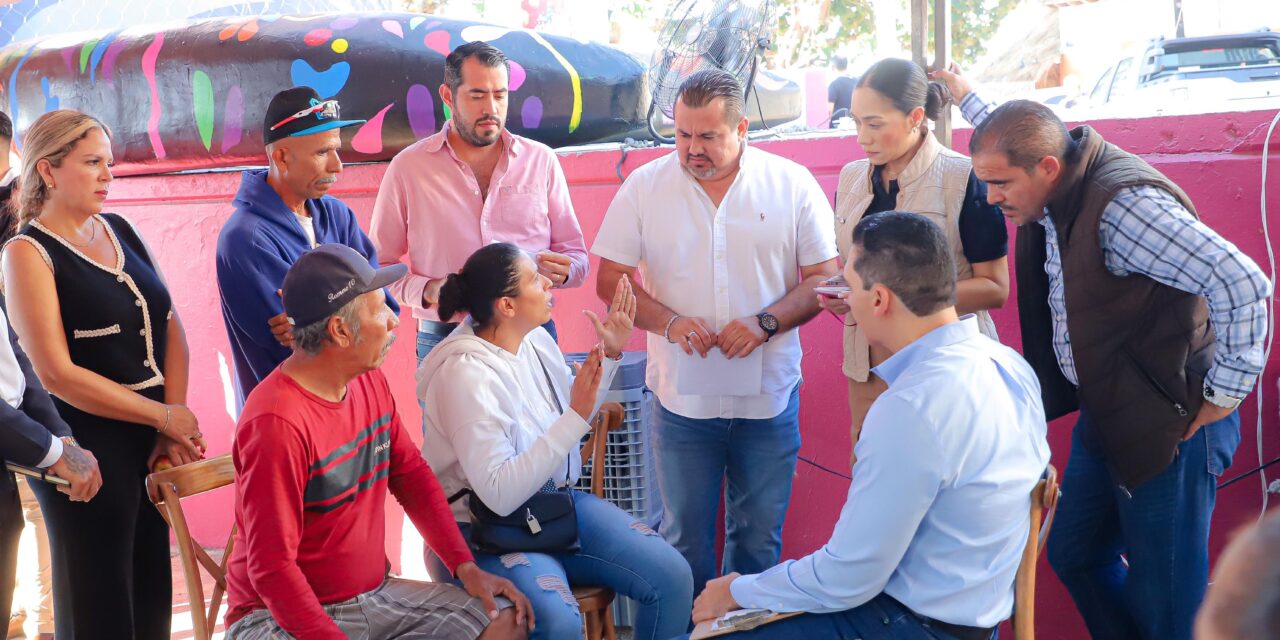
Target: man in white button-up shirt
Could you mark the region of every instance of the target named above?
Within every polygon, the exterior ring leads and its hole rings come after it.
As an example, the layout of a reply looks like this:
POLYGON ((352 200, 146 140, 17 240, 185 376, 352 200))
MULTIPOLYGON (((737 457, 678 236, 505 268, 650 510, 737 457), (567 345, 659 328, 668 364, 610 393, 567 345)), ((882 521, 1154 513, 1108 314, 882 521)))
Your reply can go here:
POLYGON ((597 292, 607 300, 621 274, 643 275, 635 325, 649 332, 647 382, 662 404, 655 441, 658 478, 665 510, 661 533, 691 564, 696 590, 716 575, 715 522, 723 483, 727 516, 723 571, 757 572, 776 564, 799 444, 798 397, 801 351, 797 327, 818 313, 814 285, 837 272, 832 206, 812 175, 799 164, 747 146, 742 88, 731 75, 711 69, 693 75, 682 86, 675 107, 676 151, 636 170, 622 186, 609 208, 591 251, 602 258, 597 292))
POLYGON ((980 334, 974 315, 958 318, 955 309, 955 269, 944 232, 917 213, 887 212, 859 222, 845 266, 850 310, 871 341, 894 354, 874 369, 889 387, 872 405, 855 451, 857 458, 848 497, 828 543, 810 555, 752 575, 729 575, 710 583, 694 605, 694 621, 710 620, 738 607, 809 613, 755 629, 734 638, 936 638, 940 640, 987 640, 1013 610, 1015 577, 1029 532, 1031 493, 1050 460, 1038 381, 1029 365, 1016 352, 980 334))

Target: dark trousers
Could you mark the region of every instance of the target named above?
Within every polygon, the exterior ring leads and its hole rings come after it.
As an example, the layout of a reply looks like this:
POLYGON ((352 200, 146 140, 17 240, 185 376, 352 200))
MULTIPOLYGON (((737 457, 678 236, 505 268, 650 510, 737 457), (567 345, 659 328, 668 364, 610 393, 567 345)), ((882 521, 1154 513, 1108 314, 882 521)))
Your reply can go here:
MULTIPOLYGON (((923 618, 892 598, 883 593, 868 602, 849 610, 826 614, 804 614, 727 636, 736 640, 852 639, 865 640, 957 640, 957 636, 937 627, 935 623, 923 618)), ((994 632, 988 636, 996 640, 994 632)), ((689 638, 684 635, 680 640, 689 638)))
POLYGON ((31 483, 44 514, 51 548, 55 623, 59 640, 167 640, 170 636, 172 593, 168 527, 147 496, 145 488, 146 462, 157 436, 154 430, 135 425, 84 425, 71 424, 77 441, 96 456, 104 482, 98 494, 87 503, 72 502, 48 483, 31 483))
POLYGON ((1206 588, 1209 572, 1208 541, 1218 479, 1230 465, 1241 435, 1238 412, 1200 429, 1191 439, 1180 444, 1174 461, 1160 475, 1127 492, 1112 475, 1093 418, 1083 409, 1075 426, 1069 460, 1062 478, 1062 496, 1047 547, 1048 561, 1069 592, 1095 640, 1189 640, 1193 635, 1193 622, 1206 588))
MULTIPOLYGON (((11 610, 13 593, 15 586, 16 568, 20 536, 24 526, 24 520, 17 488, 16 479, 12 473, 0 470, 0 526, 0 613, 8 614, 11 610)), ((8 620, 8 615, 0 615, 0 620, 8 620)))

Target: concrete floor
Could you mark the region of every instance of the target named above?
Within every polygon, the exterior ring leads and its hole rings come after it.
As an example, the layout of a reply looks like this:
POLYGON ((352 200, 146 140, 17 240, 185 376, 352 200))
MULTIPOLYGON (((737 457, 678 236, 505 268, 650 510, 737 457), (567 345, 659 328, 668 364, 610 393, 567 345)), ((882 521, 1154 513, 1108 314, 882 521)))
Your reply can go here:
MULTIPOLYGON (((171 550, 171 562, 173 577, 173 618, 171 639, 176 640, 189 640, 194 638, 188 593, 181 563, 175 548, 171 550)), ((15 602, 35 602, 34 585, 20 582, 15 597, 15 602)), ((13 638, 34 638, 37 630, 35 616, 30 614, 24 628, 24 632, 31 635, 18 635, 13 638)), ((224 637, 221 619, 225 611, 225 599, 218 615, 219 619, 213 636, 213 640, 222 640, 224 637)), ((202 586, 206 597, 205 607, 213 587, 212 578, 202 571, 202 586)), ((618 627, 619 640, 632 640, 632 629, 627 627, 618 627)), ((210 555, 216 559, 222 549, 208 549, 210 555)), ((20 576, 31 574, 20 570, 20 576)))

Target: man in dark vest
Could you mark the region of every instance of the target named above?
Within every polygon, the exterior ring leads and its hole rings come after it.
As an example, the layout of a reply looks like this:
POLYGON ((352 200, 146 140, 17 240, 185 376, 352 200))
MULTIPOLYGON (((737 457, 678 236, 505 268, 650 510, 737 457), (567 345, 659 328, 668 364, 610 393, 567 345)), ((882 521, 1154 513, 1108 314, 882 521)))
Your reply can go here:
POLYGON ((1049 420, 1080 408, 1062 486, 1063 496, 1048 547, 1049 563, 1069 590, 1094 639, 1191 638, 1195 613, 1204 595, 1208 577, 1208 537, 1218 478, 1229 464, 1240 438, 1238 408, 1262 371, 1269 282, 1251 258, 1202 223, 1186 193, 1143 160, 1108 143, 1089 125, 1069 130, 1047 106, 1016 100, 993 110, 952 70, 932 74, 948 83, 966 118, 976 125, 970 144, 975 174, 989 185, 989 199, 1017 224, 1016 275, 1024 354, 1038 375, 1049 420))

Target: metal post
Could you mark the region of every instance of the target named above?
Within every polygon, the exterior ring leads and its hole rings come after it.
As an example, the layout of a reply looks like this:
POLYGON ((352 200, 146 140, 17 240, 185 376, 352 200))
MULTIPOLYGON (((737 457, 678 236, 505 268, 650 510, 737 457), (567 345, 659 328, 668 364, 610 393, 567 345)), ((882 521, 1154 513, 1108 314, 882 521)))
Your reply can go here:
POLYGON ((927 8, 929 0, 909 0, 911 19, 911 32, 912 58, 917 64, 925 65, 928 36, 927 8))
MULTIPOLYGON (((945 69, 950 65, 951 33, 950 8, 950 0, 934 0, 934 27, 935 43, 934 68, 945 69)), ((943 110, 939 119, 936 123, 935 134, 941 144, 948 148, 952 148, 951 115, 952 111, 949 106, 943 110)))
MULTIPOLYGON (((924 67, 946 68, 950 63, 950 0, 909 0, 911 15, 911 25, 912 59, 918 64, 924 67), (928 19, 928 7, 932 1, 934 12, 934 19, 932 23, 935 39, 935 54, 931 61, 927 55, 928 36, 930 25, 928 19)), ((935 135, 944 146, 951 147, 952 143, 950 109, 945 109, 935 127, 935 135)))

